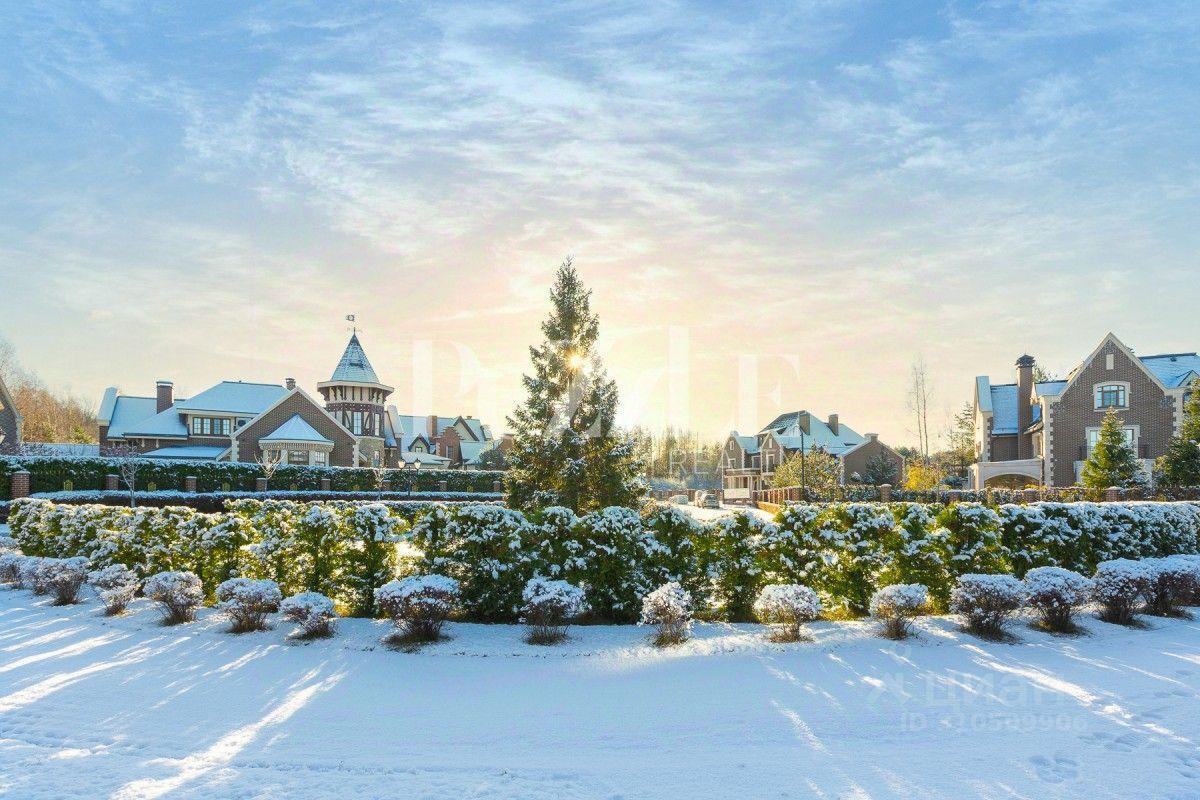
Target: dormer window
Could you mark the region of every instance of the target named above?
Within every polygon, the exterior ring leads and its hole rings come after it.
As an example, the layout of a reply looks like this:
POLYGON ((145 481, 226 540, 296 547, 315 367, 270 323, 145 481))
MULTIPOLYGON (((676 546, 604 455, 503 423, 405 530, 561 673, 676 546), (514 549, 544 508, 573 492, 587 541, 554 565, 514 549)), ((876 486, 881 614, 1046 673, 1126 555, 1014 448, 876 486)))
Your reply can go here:
POLYGON ((1120 409, 1128 407, 1128 385, 1123 383, 1100 384, 1095 387, 1095 409, 1104 410, 1115 408, 1120 409))

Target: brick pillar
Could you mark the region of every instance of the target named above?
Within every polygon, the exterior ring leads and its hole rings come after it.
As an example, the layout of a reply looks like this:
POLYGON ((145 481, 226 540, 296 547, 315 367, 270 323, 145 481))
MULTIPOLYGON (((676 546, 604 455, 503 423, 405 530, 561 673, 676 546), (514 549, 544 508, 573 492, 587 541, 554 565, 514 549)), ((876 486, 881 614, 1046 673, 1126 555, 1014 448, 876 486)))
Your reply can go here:
POLYGON ((498 480, 493 482, 493 493, 502 493, 502 482, 498 480))
POLYGON ((104 480, 104 487, 105 491, 116 491, 119 487, 119 476, 112 474, 106 474, 104 480))
POLYGON ((1037 502, 1039 493, 1037 489, 1028 488, 1023 491, 1025 503, 1032 503, 1037 502))
POLYGON ((267 491, 267 479, 264 477, 258 477, 255 481, 255 492, 263 492, 267 491))
POLYGON ((1117 487, 1110 487, 1104 490, 1104 500, 1107 502, 1119 502, 1122 498, 1123 491, 1117 487))
POLYGON ((331 490, 331 479, 327 477, 321 477, 320 480, 320 487, 321 491, 326 491, 326 492, 331 490))
POLYGON ((12 473, 10 482, 11 498, 13 500, 30 496, 31 484, 31 473, 23 470, 12 473))
POLYGON ((391 480, 386 480, 382 482, 382 491, 387 492, 391 491, 391 480))
POLYGON ((444 480, 439 482, 439 489, 442 493, 448 491, 448 481, 444 480))
POLYGON ((196 476, 186 476, 184 483, 184 491, 190 493, 196 493, 198 481, 196 476))
POLYGON ((891 484, 886 483, 879 485, 880 499, 881 502, 887 503, 892 501, 892 494, 893 488, 891 484))

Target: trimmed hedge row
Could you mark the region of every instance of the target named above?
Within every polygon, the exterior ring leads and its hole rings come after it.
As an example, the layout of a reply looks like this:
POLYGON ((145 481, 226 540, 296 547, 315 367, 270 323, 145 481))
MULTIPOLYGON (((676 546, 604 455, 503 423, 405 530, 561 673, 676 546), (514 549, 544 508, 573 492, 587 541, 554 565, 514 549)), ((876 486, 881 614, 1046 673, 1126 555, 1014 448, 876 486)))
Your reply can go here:
POLYGON ((866 613, 872 593, 885 585, 918 583, 928 587, 935 607, 945 609, 957 578, 967 573, 1023 574, 1035 566, 1059 566, 1089 575, 1100 561, 1198 552, 1200 504, 1143 502, 1007 505, 995 508, 965 502, 949 506, 857 503, 788 506, 773 523, 743 512, 703 524, 674 506, 650 506, 641 513, 613 506, 578 518, 567 509, 549 508, 528 517, 501 506, 346 502, 233 501, 226 513, 202 514, 185 508, 133 509, 98 506, 62 506, 37 500, 16 501, 9 523, 25 554, 59 557, 86 555, 96 568, 122 562, 144 575, 164 570, 191 570, 212 586, 234 574, 275 580, 287 594, 304 589, 329 595, 361 614, 373 614, 373 589, 402 573, 444 574, 460 582, 465 618, 481 621, 515 621, 524 585, 533 575, 565 580, 586 589, 593 618, 612 621, 636 620, 642 597, 663 583, 678 582, 692 594, 701 617, 739 621, 752 618, 754 601, 764 584, 805 584, 818 592, 826 608, 854 615, 866 613))
MULTIPOLYGON (((31 472, 31 493, 61 492, 69 481, 73 490, 103 490, 105 475, 119 474, 119 460, 103 457, 0 456, 0 499, 10 499, 11 473, 23 470, 31 472)), ((195 476, 199 492, 249 491, 254 489, 256 479, 264 476, 258 464, 235 462, 185 462, 163 459, 143 459, 137 476, 138 489, 144 489, 154 483, 159 490, 183 490, 185 477, 195 476)), ((390 469, 387 476, 395 489, 403 491, 437 491, 444 480, 448 492, 492 492, 495 481, 503 480, 504 472, 424 469, 390 469)), ((329 478, 332 491, 368 492, 375 488, 375 475, 371 469, 281 465, 271 480, 271 487, 293 490, 321 490, 321 478, 329 478)))

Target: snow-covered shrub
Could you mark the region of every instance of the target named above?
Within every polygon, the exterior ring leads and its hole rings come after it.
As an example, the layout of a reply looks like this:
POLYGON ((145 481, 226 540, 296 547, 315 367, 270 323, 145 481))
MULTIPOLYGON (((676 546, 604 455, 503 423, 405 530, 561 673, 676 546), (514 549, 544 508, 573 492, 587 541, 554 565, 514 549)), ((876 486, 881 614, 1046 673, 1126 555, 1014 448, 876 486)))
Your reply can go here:
POLYGON ((331 595, 343 578, 348 537, 340 515, 324 504, 314 504, 297 509, 291 544, 292 558, 297 582, 294 586, 331 595))
POLYGON ((27 557, 17 552, 5 552, 0 555, 0 583, 11 584, 15 584, 19 582, 21 569, 23 562, 27 557))
POLYGON ((1180 616, 1182 607, 1190 602, 1196 589, 1196 577, 1193 564, 1185 557, 1177 556, 1168 556, 1161 558, 1148 559, 1141 562, 1147 567, 1147 582, 1144 592, 1147 613, 1158 616, 1180 616))
POLYGON ((243 568, 244 553, 243 548, 252 541, 256 533, 247 519, 240 514, 227 513, 223 514, 197 515, 191 526, 200 530, 200 539, 198 543, 198 574, 205 586, 215 586, 231 578, 239 576, 243 568))
POLYGON ((794 549, 789 556, 800 568, 798 577, 843 611, 852 615, 865 613, 876 581, 886 562, 884 554, 884 540, 893 534, 896 523, 895 517, 887 506, 862 503, 838 503, 821 507, 813 506, 788 507, 780 516, 781 527, 791 528, 794 549))
POLYGON ((657 628, 652 642, 659 647, 681 643, 687 639, 691 626, 693 610, 692 599, 689 593, 677 583, 672 582, 663 585, 649 593, 643 598, 641 615, 639 621, 639 625, 651 625, 657 628))
POLYGON ((779 526, 743 511, 719 518, 705 526, 701 535, 701 559, 709 584, 709 601, 715 616, 732 621, 753 619, 753 605, 762 581, 761 549, 766 541, 778 541, 782 536, 779 526))
POLYGON ((460 585, 454 578, 436 574, 428 574, 391 581, 375 591, 376 603, 381 612, 392 618, 402 630, 404 639, 410 641, 436 641, 446 620, 458 605, 461 597, 460 585))
POLYGON ((1172 556, 1184 568, 1190 571, 1192 578, 1192 591, 1191 596, 1182 604, 1192 606, 1200 605, 1200 555, 1192 554, 1172 556))
POLYGON ((185 571, 164 571, 152 575, 145 580, 143 590, 146 597, 158 603, 163 614, 166 624, 175 624, 194 620, 197 609, 203 601, 203 593, 201 581, 194 573, 185 571))
POLYGON ((48 557, 30 556, 21 562, 19 573, 19 585, 23 588, 31 591, 37 595, 43 595, 49 593, 50 587, 46 579, 45 565, 52 560, 48 557))
POLYGON ((121 564, 112 564, 101 569, 89 573, 89 581, 97 591, 105 605, 107 615, 121 614, 131 601, 136 593, 139 583, 136 573, 121 564))
POLYGON ((279 604, 279 609, 284 618, 299 625, 301 629, 300 638, 321 638, 333 635, 337 619, 333 601, 326 596, 315 592, 302 592, 285 599, 279 604))
POLYGON ((953 503, 939 514, 938 521, 944 531, 940 537, 943 544, 949 573, 954 578, 965 575, 1008 571, 1010 563, 1010 554, 1002 542, 1000 516, 992 509, 977 503, 953 503))
POLYGON ((221 583, 215 590, 219 608, 229 616, 232 622, 231 631, 237 633, 261 630, 266 629, 266 616, 278 610, 282 599, 281 591, 275 582, 267 579, 232 578, 221 583))
POLYGON ((702 523, 690 514, 673 505, 655 504, 643 512, 642 523, 645 532, 644 541, 649 551, 645 572, 652 585, 674 581, 679 583, 690 592, 697 607, 705 605, 708 586, 701 568, 698 543, 704 528, 702 523))
POLYGON ((580 519, 576 529, 581 548, 582 571, 564 575, 565 579, 585 588, 591 613, 600 619, 616 622, 630 622, 637 616, 640 599, 656 585, 651 569, 652 558, 659 548, 659 543, 652 532, 646 529, 639 514, 634 509, 612 506, 589 513, 580 519))
POLYGON ((920 584, 927 588, 931 606, 944 610, 948 605, 952 582, 947 566, 942 538, 947 531, 936 524, 937 507, 916 503, 896 503, 891 506, 896 522, 894 528, 883 540, 884 566, 877 579, 877 585, 920 584))
POLYGON ((357 504, 342 511, 343 525, 348 535, 344 567, 341 583, 347 587, 352 612, 356 616, 375 617, 374 590, 395 577, 397 566, 397 546, 408 526, 405 520, 392 514, 388 507, 381 503, 357 504))
POLYGON ((1102 606, 1100 618, 1109 622, 1128 625, 1134 622, 1137 609, 1150 584, 1150 570, 1144 563, 1128 559, 1114 559, 1098 564, 1093 579, 1093 598, 1102 606))
POLYGON ((929 595, 927 587, 921 584, 894 584, 878 589, 872 596, 870 602, 870 615, 882 623, 882 632, 885 637, 892 639, 903 639, 909 635, 912 618, 920 615, 928 609, 929 595))
POLYGON ((779 625, 780 628, 772 633, 772 638, 777 641, 798 641, 801 637, 801 624, 819 618, 822 606, 819 598, 814 590, 799 584, 768 584, 761 589, 754 603, 754 611, 759 620, 765 623, 779 625))
POLYGON ((1020 581, 1011 575, 977 574, 966 574, 959 577, 951 595, 950 611, 965 617, 968 629, 981 635, 997 638, 1003 636, 1003 628, 1010 615, 1024 605, 1026 598, 1024 587, 1020 581))
POLYGON ((69 605, 79 602, 79 593, 88 578, 88 560, 80 555, 75 557, 56 559, 46 559, 42 567, 43 577, 48 589, 55 597, 55 605, 69 605))
POLYGON ((584 590, 565 581, 536 577, 527 582, 522 594, 523 604, 521 621, 530 628, 527 639, 531 644, 552 644, 565 638, 567 623, 581 613, 584 607, 584 590))
POLYGON ((1057 632, 1071 632, 1075 628, 1072 618, 1075 611, 1091 599, 1092 581, 1084 576, 1070 570, 1054 566, 1043 566, 1030 569, 1025 575, 1024 582, 1029 604, 1039 615, 1042 626, 1049 630, 1057 632))

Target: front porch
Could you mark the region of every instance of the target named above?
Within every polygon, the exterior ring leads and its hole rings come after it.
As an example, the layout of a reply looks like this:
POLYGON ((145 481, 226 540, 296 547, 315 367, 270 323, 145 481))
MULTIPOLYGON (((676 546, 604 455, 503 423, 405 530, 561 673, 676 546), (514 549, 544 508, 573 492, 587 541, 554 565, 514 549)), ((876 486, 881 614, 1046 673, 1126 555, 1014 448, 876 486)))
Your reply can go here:
POLYGON ((725 503, 752 503, 753 493, 764 488, 766 475, 756 468, 742 468, 740 469, 724 469, 722 479, 722 496, 725 503))
POLYGON ((970 488, 976 490, 981 490, 988 487, 989 482, 999 478, 1011 477, 1018 479, 1025 479, 1040 486, 1044 484, 1044 463, 1042 458, 1025 459, 1004 461, 979 462, 968 467, 970 488))

